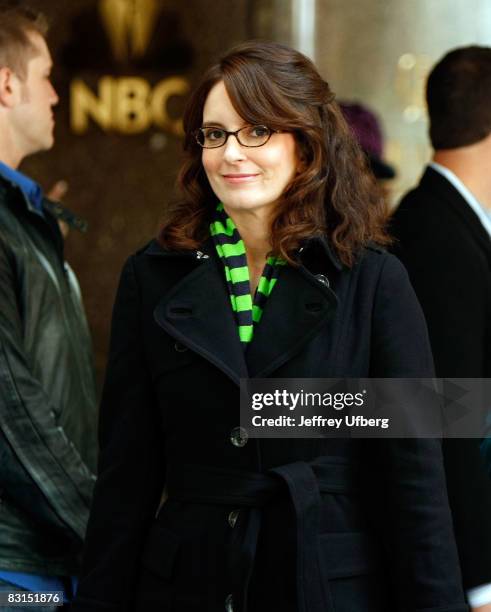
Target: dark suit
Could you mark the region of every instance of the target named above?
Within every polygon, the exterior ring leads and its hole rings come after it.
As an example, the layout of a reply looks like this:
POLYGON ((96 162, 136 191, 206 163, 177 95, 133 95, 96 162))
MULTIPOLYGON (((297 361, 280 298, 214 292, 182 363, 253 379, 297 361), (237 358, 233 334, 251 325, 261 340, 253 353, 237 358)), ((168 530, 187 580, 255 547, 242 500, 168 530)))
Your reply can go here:
MULTIPOLYGON (((470 378, 491 377, 491 240, 478 217, 455 187, 442 175, 430 167, 425 172, 419 185, 405 196, 393 217, 392 232, 398 241, 394 250, 405 265, 425 315, 428 326, 437 376, 441 377, 470 378)), ((479 453, 478 440, 446 440, 443 445, 449 493, 465 586, 471 588, 491 581, 491 485, 479 453)))
POLYGON ((85 568, 74 607, 75 612, 129 611, 194 612, 264 612, 274 610, 285 612, 418 612, 464 612, 465 606, 445 487, 440 442, 426 439, 361 440, 357 439, 248 439, 239 433, 239 378, 244 377, 431 377, 433 366, 424 319, 404 269, 395 257, 377 249, 367 249, 352 270, 342 268, 322 241, 315 240, 303 249, 300 268, 284 267, 245 356, 239 339, 222 266, 210 244, 202 247, 207 257, 161 251, 156 243, 130 259, 124 269, 114 310, 110 356, 101 410, 101 462, 87 538, 85 568), (164 485, 169 496, 159 511, 159 502, 164 485))

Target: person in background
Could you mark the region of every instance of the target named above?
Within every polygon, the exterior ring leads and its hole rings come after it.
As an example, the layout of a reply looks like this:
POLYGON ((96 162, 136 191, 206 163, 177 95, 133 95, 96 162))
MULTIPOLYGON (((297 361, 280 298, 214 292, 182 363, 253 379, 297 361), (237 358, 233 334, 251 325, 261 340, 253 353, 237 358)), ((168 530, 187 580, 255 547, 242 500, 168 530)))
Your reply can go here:
MULTIPOLYGON (((59 99, 50 81, 52 62, 46 42, 46 21, 42 16, 23 9, 2 7, 0 11, 0 496, 0 594, 4 599, 15 591, 21 603, 33 592, 63 591, 68 600, 77 573, 95 477, 96 451, 96 396, 91 341, 77 281, 63 254, 63 238, 57 221, 52 212, 59 205, 44 198, 40 185, 18 170, 24 157, 53 147, 54 108, 59 99)), ((39 608, 39 598, 37 610, 60 610, 47 602, 39 608)), ((33 608, 6 606, 2 610, 20 610, 33 608)))
MULTIPOLYGON (((491 378, 491 55, 489 47, 469 46, 451 51, 434 67, 428 78, 426 92, 429 117, 429 133, 434 152, 418 186, 404 197, 393 217, 391 230, 397 241, 394 250, 406 267, 426 317, 438 377, 491 378)), ((444 440, 443 448, 449 495, 464 582, 472 608, 483 612, 491 609, 491 486, 475 439, 444 440)))
MULTIPOLYGON (((46 197, 50 200, 61 204, 61 202, 66 194, 68 190, 68 183, 63 180, 58 180, 52 185, 51 189, 47 192, 46 197)), ((67 238, 69 231, 69 224, 64 220, 58 217, 58 224, 63 237, 65 239, 67 238)))
POLYGON ((64 180, 57 180, 52 186, 48 192, 44 204, 44 208, 55 217, 58 223, 60 231, 64 239, 66 239, 71 228, 72 228, 84 233, 87 231, 88 225, 87 221, 76 215, 61 202, 68 190, 68 183, 64 180))
POLYGON ((395 178, 396 174, 395 168, 384 160, 384 140, 381 123, 375 112, 370 109, 365 105, 355 102, 342 101, 339 105, 342 112, 346 120, 367 158, 369 166, 378 181, 383 181, 395 178))

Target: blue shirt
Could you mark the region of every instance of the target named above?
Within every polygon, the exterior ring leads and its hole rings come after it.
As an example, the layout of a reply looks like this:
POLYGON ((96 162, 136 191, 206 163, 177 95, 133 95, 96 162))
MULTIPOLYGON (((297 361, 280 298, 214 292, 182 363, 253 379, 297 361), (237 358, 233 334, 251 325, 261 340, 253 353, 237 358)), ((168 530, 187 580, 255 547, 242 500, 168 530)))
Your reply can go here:
POLYGON ((43 193, 39 184, 21 172, 12 168, 0 161, 0 175, 20 188, 26 198, 34 209, 39 213, 44 216, 42 207, 43 193))

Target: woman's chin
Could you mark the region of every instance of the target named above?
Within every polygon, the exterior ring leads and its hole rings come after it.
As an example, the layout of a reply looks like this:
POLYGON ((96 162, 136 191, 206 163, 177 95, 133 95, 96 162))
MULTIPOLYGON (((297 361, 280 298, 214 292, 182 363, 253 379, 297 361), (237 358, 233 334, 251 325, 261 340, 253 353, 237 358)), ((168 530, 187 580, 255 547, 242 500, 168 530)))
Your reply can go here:
POLYGON ((247 198, 232 198, 234 199, 221 200, 224 206, 227 210, 238 212, 247 212, 254 211, 271 207, 274 203, 266 203, 263 201, 247 198))

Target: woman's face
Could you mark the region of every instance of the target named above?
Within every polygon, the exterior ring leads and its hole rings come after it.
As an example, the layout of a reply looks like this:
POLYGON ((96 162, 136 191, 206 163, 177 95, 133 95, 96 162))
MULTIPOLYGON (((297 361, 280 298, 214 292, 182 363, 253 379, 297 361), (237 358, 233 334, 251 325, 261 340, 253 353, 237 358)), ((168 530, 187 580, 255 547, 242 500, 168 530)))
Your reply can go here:
MULTIPOLYGON (((241 146, 235 136, 229 136, 227 142, 222 147, 202 150, 202 162, 209 182, 218 199, 231 211, 250 211, 273 206, 297 172, 299 165, 296 143, 292 133, 274 133, 265 145, 254 148, 241 146)), ((248 125, 236 112, 231 102, 223 82, 221 80, 210 90, 203 109, 203 126, 217 126, 229 131, 234 131, 248 125)))

